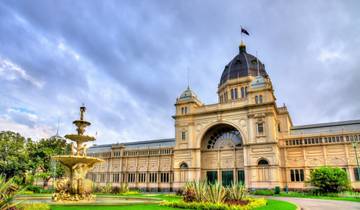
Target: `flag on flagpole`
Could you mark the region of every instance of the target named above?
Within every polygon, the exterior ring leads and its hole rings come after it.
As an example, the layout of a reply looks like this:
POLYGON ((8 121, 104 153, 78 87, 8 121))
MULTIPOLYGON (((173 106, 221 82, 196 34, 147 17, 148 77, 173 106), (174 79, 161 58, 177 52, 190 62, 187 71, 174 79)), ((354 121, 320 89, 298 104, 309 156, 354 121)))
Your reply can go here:
POLYGON ((249 36, 249 32, 245 29, 241 27, 241 33, 243 33, 249 36))

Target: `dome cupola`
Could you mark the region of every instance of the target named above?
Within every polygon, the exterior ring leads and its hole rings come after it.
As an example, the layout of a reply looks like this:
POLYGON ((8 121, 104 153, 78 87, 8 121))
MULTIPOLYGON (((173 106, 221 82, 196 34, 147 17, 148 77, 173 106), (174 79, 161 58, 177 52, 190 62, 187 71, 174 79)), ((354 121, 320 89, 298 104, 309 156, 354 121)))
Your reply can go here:
POLYGON ((187 100, 195 98, 197 98, 196 94, 191 90, 189 86, 188 86, 186 90, 181 94, 178 100, 187 100))
POLYGON ((254 56, 246 52, 246 48, 245 44, 241 43, 239 47, 239 52, 225 67, 220 80, 219 86, 223 85, 226 82, 233 79, 250 76, 255 76, 253 77, 260 76, 266 77, 268 76, 266 71, 265 70, 265 65, 261 62, 254 56))

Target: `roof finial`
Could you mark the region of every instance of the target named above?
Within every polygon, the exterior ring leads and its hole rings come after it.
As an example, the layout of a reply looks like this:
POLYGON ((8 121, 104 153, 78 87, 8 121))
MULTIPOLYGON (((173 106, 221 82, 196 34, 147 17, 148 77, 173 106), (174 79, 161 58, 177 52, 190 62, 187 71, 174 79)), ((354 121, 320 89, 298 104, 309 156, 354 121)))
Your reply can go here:
POLYGON ((243 41, 243 34, 247 35, 248 36, 249 36, 249 32, 241 26, 241 42, 239 48, 239 52, 242 53, 246 53, 246 47, 243 41))

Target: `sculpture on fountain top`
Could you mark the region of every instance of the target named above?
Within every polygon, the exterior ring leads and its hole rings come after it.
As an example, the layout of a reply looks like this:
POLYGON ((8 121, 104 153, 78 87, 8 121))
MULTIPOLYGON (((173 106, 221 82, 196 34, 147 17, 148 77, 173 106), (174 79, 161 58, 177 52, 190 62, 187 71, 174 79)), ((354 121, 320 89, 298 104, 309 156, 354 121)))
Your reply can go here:
POLYGON ((55 182, 55 192, 53 196, 53 201, 85 201, 92 200, 95 198, 92 194, 92 181, 85 178, 86 174, 95 164, 104 161, 101 159, 87 156, 86 151, 86 147, 85 142, 94 141, 96 138, 84 134, 86 127, 91 125, 91 123, 84 120, 84 114, 86 110, 86 106, 80 106, 80 119, 72 122, 77 128, 77 134, 71 134, 65 135, 65 138, 75 142, 71 143, 71 155, 65 155, 53 156, 52 158, 59 161, 62 165, 66 166, 67 170, 67 177, 60 179, 55 182))

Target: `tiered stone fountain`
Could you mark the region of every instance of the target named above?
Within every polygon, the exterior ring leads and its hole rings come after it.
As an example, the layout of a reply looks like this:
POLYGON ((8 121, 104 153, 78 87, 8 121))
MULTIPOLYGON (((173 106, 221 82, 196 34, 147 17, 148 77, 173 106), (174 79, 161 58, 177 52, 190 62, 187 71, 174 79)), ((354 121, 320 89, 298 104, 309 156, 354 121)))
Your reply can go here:
POLYGON ((91 180, 85 178, 86 174, 95 164, 104 161, 97 158, 87 156, 86 151, 86 146, 84 143, 95 140, 93 136, 84 135, 85 129, 86 127, 91 125, 91 123, 84 120, 84 114, 86 110, 85 105, 80 108, 80 119, 73 122, 73 123, 77 128, 77 134, 73 134, 65 135, 65 138, 69 139, 75 142, 76 146, 71 142, 71 155, 66 155, 52 156, 53 159, 58 161, 67 168, 67 177, 60 179, 55 182, 55 192, 52 197, 53 201, 91 201, 95 199, 95 195, 92 195, 92 190, 93 186, 91 180))

